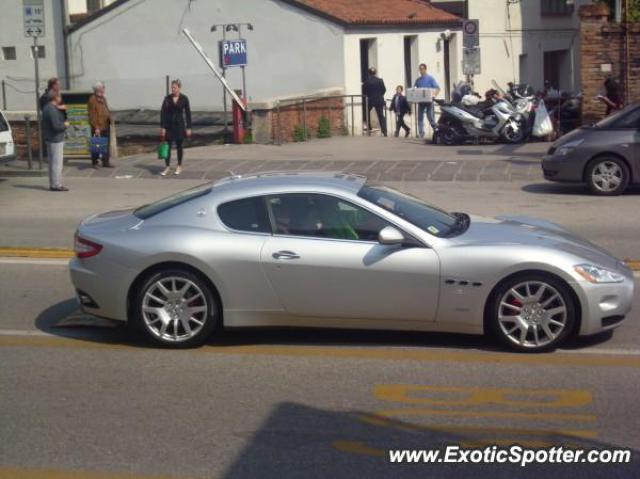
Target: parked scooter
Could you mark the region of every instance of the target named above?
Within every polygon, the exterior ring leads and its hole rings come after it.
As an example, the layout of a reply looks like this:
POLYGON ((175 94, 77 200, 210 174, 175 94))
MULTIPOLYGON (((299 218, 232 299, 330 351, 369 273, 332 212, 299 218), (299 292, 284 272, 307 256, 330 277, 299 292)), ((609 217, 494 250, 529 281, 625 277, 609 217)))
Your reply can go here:
POLYGON ((481 139, 487 139, 495 141, 505 141, 509 143, 517 143, 523 141, 525 134, 523 123, 524 119, 505 98, 503 94, 496 90, 490 90, 486 93, 484 102, 479 102, 475 105, 470 104, 470 97, 474 96, 469 84, 461 83, 456 86, 453 96, 454 104, 436 100, 440 106, 441 113, 435 137, 435 143, 450 145, 471 141, 477 142, 481 139))

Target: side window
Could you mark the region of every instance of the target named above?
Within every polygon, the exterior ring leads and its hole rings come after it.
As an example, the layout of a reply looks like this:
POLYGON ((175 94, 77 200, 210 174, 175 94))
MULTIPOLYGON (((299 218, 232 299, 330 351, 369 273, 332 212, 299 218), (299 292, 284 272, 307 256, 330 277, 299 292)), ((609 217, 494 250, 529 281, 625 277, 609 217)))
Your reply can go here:
POLYGON ((614 128, 625 129, 633 129, 640 128, 640 107, 634 110, 623 116, 616 121, 610 126, 614 128))
POLYGON ((218 207, 218 214, 221 220, 228 228, 241 231, 264 233, 271 233, 269 221, 263 197, 253 197, 234 201, 223 204, 218 207))
POLYGON ((364 209, 351 203, 331 196, 318 194, 287 194, 268 197, 268 204, 275 223, 275 234, 325 238, 370 241, 376 241, 380 230, 389 225, 386 221, 364 209))

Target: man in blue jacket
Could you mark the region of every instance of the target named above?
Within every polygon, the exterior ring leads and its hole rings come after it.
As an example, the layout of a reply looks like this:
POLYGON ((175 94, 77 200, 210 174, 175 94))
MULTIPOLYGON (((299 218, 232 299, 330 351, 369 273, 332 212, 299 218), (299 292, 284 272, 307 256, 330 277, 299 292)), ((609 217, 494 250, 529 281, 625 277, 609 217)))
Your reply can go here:
MULTIPOLYGON (((433 102, 418 103, 418 132, 420 138, 424 138, 424 114, 426 109, 428 121, 435 132, 436 126, 434 108, 433 102)), ((427 73, 427 65, 423 63, 419 65, 420 76, 417 79, 414 86, 417 88, 429 88, 433 90, 433 97, 437 97, 440 92, 440 87, 434 77, 427 73)))

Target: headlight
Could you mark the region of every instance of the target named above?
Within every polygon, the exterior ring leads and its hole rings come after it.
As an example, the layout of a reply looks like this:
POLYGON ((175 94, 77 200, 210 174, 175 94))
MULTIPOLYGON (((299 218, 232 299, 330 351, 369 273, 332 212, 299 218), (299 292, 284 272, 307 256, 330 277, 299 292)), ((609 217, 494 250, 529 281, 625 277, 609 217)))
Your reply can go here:
POLYGON ((567 143, 562 145, 556 149, 555 154, 557 156, 566 156, 582 143, 584 142, 584 139, 579 139, 577 140, 571 141, 567 143))
POLYGON ((592 283, 619 283, 624 281, 624 276, 600 267, 590 264, 582 264, 574 267, 575 271, 588 281, 592 283))

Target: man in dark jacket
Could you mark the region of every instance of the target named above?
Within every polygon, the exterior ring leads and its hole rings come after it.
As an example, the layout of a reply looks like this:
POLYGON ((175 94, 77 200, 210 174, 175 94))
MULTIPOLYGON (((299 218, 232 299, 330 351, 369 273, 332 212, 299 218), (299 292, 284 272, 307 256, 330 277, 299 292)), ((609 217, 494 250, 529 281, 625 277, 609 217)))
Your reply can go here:
POLYGON ((404 88, 399 84, 396 89, 396 93, 391 101, 389 110, 395 113, 396 117, 396 122, 395 137, 399 136, 400 127, 405 130, 405 137, 408 137, 410 133, 410 129, 404 121, 404 116, 407 114, 411 114, 411 109, 407 100, 403 93, 404 88))
POLYGON ((69 124, 65 121, 64 114, 57 106, 61 99, 53 91, 49 91, 46 98, 48 101, 42 111, 42 128, 43 138, 47 146, 50 189, 52 191, 69 191, 66 187, 62 186, 63 152, 64 144, 64 133, 69 124))
POLYGON ((368 69, 369 77, 363 84, 363 94, 367 97, 368 101, 369 114, 368 117, 368 128, 371 132, 371 109, 375 109, 382 132, 385 137, 387 136, 387 129, 385 113, 385 104, 384 95, 386 92, 386 88, 383 80, 377 76, 377 72, 375 68, 368 69))

